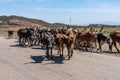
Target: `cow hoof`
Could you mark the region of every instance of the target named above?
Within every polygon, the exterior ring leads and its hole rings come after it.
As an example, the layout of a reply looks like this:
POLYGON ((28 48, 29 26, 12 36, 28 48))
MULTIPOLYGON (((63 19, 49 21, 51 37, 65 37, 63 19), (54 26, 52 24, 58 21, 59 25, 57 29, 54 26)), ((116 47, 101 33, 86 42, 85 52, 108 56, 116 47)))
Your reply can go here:
POLYGON ((60 55, 59 57, 61 58, 63 56, 60 55))
POLYGON ((103 53, 103 51, 98 52, 101 53, 103 53))
POLYGON ((60 55, 60 58, 64 56, 62 55, 60 55))
POLYGON ((70 60, 70 57, 68 57, 68 60, 70 60))
POLYGON ((120 54, 120 51, 117 52, 120 54))
POLYGON ((53 57, 51 57, 51 60, 53 60, 53 57))
POLYGON ((48 60, 49 60, 49 56, 46 56, 48 60))

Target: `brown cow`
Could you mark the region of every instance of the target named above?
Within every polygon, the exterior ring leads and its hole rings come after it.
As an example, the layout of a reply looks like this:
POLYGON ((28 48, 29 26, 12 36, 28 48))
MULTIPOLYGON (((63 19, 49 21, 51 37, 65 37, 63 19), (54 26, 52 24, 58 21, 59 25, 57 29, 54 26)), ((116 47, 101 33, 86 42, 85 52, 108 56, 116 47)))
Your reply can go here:
POLYGON ((93 51, 92 48, 92 43, 95 43, 97 39, 97 34, 94 32, 89 31, 85 31, 83 32, 79 32, 76 37, 76 42, 80 42, 78 43, 82 42, 86 44, 85 45, 86 50, 87 50, 87 46, 90 46, 90 50, 93 51))
POLYGON ((118 48, 117 47, 117 43, 119 43, 120 45, 120 30, 116 30, 112 32, 111 31, 110 36, 112 40, 112 42, 109 48, 110 48, 111 52, 112 50, 112 46, 114 43, 114 46, 118 52, 120 52, 118 48))
POLYGON ((58 54, 60 54, 60 57, 64 56, 63 55, 63 35, 59 33, 55 35, 55 43, 58 49, 57 55, 58 54))
POLYGON ((68 53, 68 59, 69 59, 73 56, 73 52, 75 40, 76 36, 72 30, 70 29, 69 28, 66 32, 66 37, 64 34, 64 40, 63 40, 67 47, 68 53))
POLYGON ((73 52, 75 39, 75 35, 72 30, 69 29, 65 31, 65 34, 61 33, 58 33, 55 37, 55 41, 58 48, 58 53, 61 55, 59 56, 63 56, 63 44, 66 44, 68 52, 68 59, 69 59, 73 56, 73 52))
POLYGON ((103 26, 101 29, 96 31, 94 30, 92 30, 92 28, 88 31, 86 31, 86 29, 81 32, 78 32, 77 36, 76 37, 76 44, 81 43, 85 43, 85 47, 87 51, 87 46, 91 47, 90 48, 90 51, 93 52, 92 42, 93 44, 94 42, 96 46, 97 37, 98 33, 102 31, 103 30, 103 26))

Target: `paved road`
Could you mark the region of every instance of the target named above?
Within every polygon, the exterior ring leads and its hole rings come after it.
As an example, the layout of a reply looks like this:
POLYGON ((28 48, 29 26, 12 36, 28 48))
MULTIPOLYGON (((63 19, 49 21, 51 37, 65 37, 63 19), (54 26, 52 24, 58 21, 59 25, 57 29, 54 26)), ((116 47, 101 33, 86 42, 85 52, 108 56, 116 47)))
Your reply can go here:
POLYGON ((16 45, 17 44, 15 39, 6 39, 2 37, 0 37, 0 80, 120 80, 120 57, 113 56, 109 55, 102 54, 92 53, 85 52, 75 51, 73 58, 70 61, 66 59, 67 52, 65 50, 64 53, 65 58, 64 59, 60 59, 56 53, 56 51, 54 51, 54 60, 47 60, 45 57, 45 50, 40 49, 39 47, 27 48, 21 48, 16 45))

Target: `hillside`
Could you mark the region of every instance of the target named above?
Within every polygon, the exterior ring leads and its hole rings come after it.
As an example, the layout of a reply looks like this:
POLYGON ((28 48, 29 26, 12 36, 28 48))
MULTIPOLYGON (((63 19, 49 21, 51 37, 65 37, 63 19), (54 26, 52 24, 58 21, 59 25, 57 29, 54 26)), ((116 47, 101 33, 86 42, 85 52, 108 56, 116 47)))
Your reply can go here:
POLYGON ((40 26, 49 27, 50 25, 50 23, 40 20, 36 19, 29 18, 18 16, 13 16, 15 15, 11 16, 0 16, 0 24, 3 25, 11 25, 24 26, 32 26, 30 27, 36 26, 40 26))

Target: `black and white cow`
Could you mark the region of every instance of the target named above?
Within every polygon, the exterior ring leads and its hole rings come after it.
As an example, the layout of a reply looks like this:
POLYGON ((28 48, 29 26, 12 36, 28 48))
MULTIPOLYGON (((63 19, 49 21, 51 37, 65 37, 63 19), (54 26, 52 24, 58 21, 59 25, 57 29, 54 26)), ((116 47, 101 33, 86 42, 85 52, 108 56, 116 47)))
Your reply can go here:
POLYGON ((46 50, 46 54, 48 59, 49 59, 49 55, 52 60, 53 58, 52 53, 53 47, 55 40, 54 39, 54 35, 50 32, 48 31, 43 33, 42 44, 45 46, 46 50))
POLYGON ((99 47, 100 52, 102 52, 102 46, 105 42, 106 43, 108 44, 110 39, 101 33, 98 33, 97 35, 97 39, 99 47))

